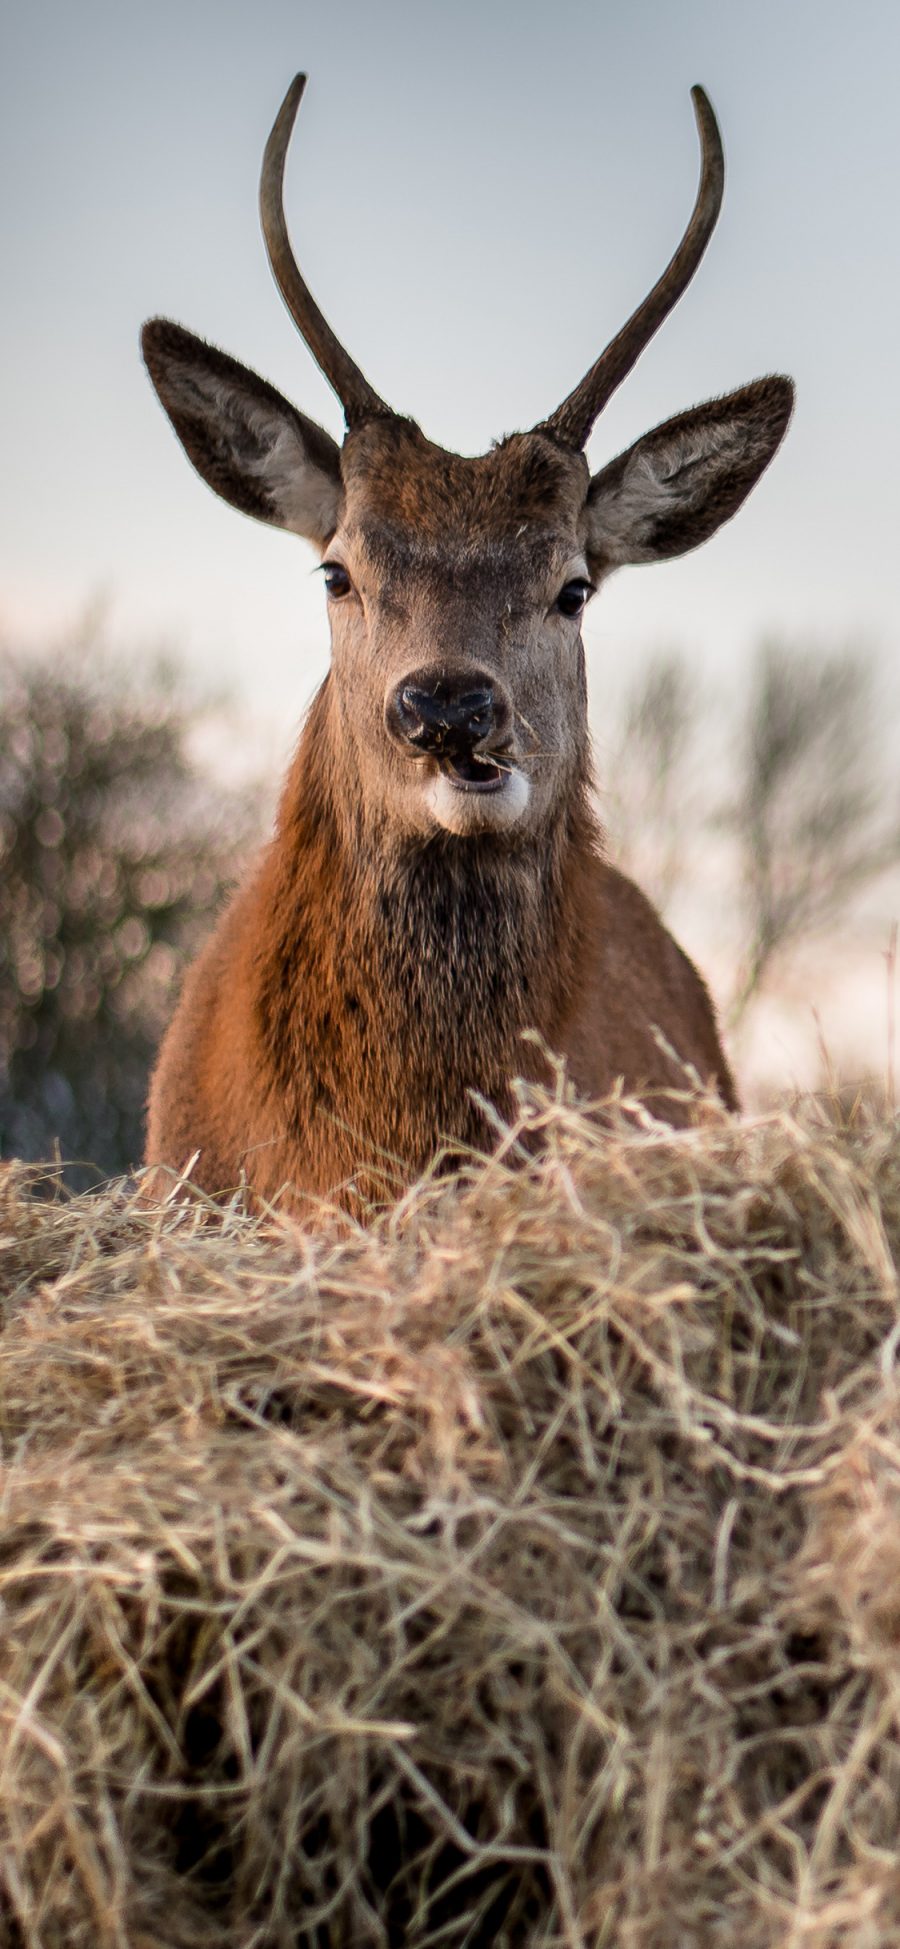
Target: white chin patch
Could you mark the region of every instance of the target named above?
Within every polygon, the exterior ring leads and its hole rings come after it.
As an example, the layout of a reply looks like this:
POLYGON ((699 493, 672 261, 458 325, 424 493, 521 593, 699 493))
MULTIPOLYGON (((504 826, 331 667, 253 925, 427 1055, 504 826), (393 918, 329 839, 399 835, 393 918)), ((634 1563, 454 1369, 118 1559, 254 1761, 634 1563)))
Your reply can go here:
POLYGON ((516 769, 507 774, 501 788, 491 792, 468 790, 441 771, 429 779, 425 788, 425 802, 434 822, 445 830, 463 836, 478 832, 507 830, 521 820, 527 809, 530 797, 529 781, 522 772, 516 769))

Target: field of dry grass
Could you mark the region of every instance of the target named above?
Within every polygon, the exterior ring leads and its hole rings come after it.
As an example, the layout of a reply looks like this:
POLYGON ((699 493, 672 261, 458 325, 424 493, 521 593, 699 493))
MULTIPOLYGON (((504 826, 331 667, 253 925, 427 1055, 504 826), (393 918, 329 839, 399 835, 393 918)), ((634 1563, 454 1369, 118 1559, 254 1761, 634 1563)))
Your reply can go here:
POLYGON ((884 1949, 900 1944, 900 1152, 896 1120, 778 1114, 742 1125, 701 1110, 697 1127, 676 1135, 626 1122, 602 1132, 561 1101, 532 1094, 500 1155, 452 1184, 425 1184, 365 1233, 336 1222, 312 1234, 195 1200, 150 1210, 125 1189, 47 1202, 21 1166, 0 1175, 2 1554, 0 1583, 0 1937, 5 1949, 321 1949, 326 1945, 528 1945, 528 1949, 884 1949))

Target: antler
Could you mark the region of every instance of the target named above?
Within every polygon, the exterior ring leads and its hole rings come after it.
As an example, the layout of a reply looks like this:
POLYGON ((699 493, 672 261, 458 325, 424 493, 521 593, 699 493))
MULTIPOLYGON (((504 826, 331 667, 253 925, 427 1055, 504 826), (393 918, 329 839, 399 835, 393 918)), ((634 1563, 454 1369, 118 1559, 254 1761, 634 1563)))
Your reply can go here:
POLYGON ((260 215, 265 244, 273 274, 289 311, 312 354, 341 401, 348 428, 369 417, 391 416, 391 412, 339 341, 314 300, 300 272, 289 241, 283 207, 283 177, 286 154, 307 77, 299 73, 290 85, 265 147, 260 182, 260 215))
POLYGON ((537 430, 550 430, 563 442, 577 450, 584 447, 596 419, 690 282, 703 256, 720 212, 724 183, 724 157, 720 133, 711 104, 702 87, 693 86, 691 93, 701 145, 701 178, 693 213, 680 245, 656 285, 571 394, 537 430))

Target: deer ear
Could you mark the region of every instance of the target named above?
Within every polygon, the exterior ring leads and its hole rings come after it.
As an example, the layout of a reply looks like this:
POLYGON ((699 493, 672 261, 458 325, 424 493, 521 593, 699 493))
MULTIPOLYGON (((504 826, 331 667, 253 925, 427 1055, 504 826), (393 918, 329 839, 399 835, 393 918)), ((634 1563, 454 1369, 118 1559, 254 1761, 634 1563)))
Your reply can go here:
POLYGON ((170 321, 154 318, 143 327, 141 344, 149 375, 164 408, 193 466, 210 487, 240 511, 299 534, 322 548, 335 531, 342 494, 339 448, 326 432, 304 416, 267 383, 227 355, 170 321))
POLYGON ((593 478, 588 493, 588 555, 594 572, 601 575, 623 564, 647 562, 677 556, 705 541, 736 512, 777 450, 789 423, 793 404, 793 384, 788 378, 778 376, 762 379, 719 400, 708 402, 672 419, 646 435, 593 478))

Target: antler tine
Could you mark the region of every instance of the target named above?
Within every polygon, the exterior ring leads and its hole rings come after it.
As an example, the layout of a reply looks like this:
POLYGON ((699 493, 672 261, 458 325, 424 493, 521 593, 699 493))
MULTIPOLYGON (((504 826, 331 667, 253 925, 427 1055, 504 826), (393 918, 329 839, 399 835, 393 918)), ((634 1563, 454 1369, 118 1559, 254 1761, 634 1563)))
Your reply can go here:
POLYGON ((724 155, 717 121, 705 91, 698 84, 690 90, 701 144, 701 179, 692 215, 679 247, 655 286, 572 393, 537 430, 550 430, 566 444, 579 451, 586 444, 596 419, 690 282, 703 256, 719 215, 724 187, 724 155))
POLYGON ((288 89, 265 148, 260 181, 260 215, 264 239, 272 271, 287 307, 305 342, 342 403, 348 428, 367 418, 392 414, 341 344, 315 302, 299 270, 288 237, 283 204, 283 178, 286 155, 307 77, 298 73, 288 89))

